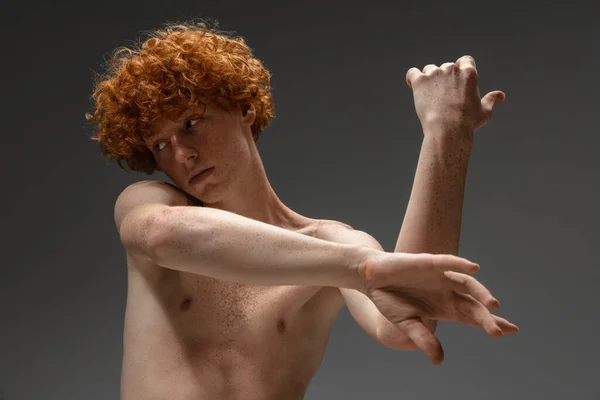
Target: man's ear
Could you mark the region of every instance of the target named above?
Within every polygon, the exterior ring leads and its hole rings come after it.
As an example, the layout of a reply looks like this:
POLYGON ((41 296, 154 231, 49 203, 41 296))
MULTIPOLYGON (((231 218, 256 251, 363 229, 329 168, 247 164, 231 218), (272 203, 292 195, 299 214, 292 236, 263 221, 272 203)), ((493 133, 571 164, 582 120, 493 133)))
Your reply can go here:
POLYGON ((244 125, 246 125, 251 126, 254 122, 256 118, 256 111, 254 105, 250 102, 247 106, 242 108, 242 121, 244 125))

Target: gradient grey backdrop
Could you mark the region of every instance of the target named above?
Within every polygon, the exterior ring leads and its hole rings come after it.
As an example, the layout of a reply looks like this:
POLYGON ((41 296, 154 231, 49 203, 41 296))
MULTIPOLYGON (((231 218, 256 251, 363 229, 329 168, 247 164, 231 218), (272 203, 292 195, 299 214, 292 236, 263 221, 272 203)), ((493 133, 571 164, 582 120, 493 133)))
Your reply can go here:
POLYGON ((482 94, 500 88, 508 95, 488 126, 477 132, 467 182, 460 255, 481 263, 479 277, 503 303, 499 313, 520 325, 519 334, 496 341, 475 328, 443 324, 437 330, 447 353, 444 365, 434 368, 421 352, 394 352, 370 339, 344 310, 335 326, 323 364, 307 392, 307 399, 600 399, 598 265, 600 174, 598 151, 600 16, 598 1, 541 2, 507 5, 499 1, 462 3, 435 1, 389 3, 377 0, 360 4, 319 2, 183 1, 172 3, 149 0, 111 2, 15 3, 3 6, 1 111, 3 195, 3 260, 1 286, 0 395, 1 399, 118 399, 122 350, 121 343, 126 291, 126 261, 112 221, 113 200, 125 186, 146 176, 123 171, 103 160, 90 140, 83 113, 90 111, 93 74, 115 46, 129 44, 145 30, 161 27, 164 22, 205 16, 219 20, 221 28, 242 34, 272 72, 277 118, 258 143, 270 180, 284 202, 304 215, 342 220, 373 235, 392 251, 409 197, 422 137, 411 94, 403 79, 409 67, 452 61, 467 53, 476 57, 482 94))

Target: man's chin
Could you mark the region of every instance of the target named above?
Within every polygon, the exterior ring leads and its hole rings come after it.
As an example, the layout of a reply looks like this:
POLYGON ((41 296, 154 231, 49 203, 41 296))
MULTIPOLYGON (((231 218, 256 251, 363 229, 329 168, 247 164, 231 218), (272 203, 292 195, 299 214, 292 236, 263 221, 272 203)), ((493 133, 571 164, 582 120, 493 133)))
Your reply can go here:
POLYGON ((189 186, 189 194, 203 203, 206 204, 216 203, 216 202, 220 201, 219 190, 217 190, 217 186, 211 183, 205 183, 197 186, 197 187, 193 185, 189 186))

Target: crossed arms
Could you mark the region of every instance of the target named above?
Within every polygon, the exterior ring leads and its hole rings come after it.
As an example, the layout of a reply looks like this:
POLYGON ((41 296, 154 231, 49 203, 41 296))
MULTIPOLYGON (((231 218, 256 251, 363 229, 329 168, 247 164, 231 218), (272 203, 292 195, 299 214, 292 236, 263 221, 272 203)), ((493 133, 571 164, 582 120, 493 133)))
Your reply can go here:
MULTIPOLYGON (((115 209, 115 218, 123 242, 130 253, 149 258, 158 265, 227 280, 250 284, 305 285, 339 287, 351 314, 360 326, 374 339, 389 347, 400 350, 412 350, 418 347, 382 315, 370 299, 365 295, 361 280, 357 276, 358 267, 370 253, 368 249, 383 250, 381 246, 372 236, 360 231, 347 230, 328 241, 309 237, 216 209, 183 206, 188 202, 184 195, 158 182, 141 182, 128 187, 118 199, 115 209)), ((470 145, 449 134, 444 140, 424 138, 410 200, 395 250, 404 253, 457 253, 464 186, 470 145)), ((433 333, 435 321, 423 321, 433 333)))
MULTIPOLYGON (((130 253, 150 259, 158 265, 226 280, 263 285, 299 285, 339 287, 353 317, 369 335, 389 347, 408 350, 420 347, 435 361, 441 361, 441 348, 430 333, 435 329, 435 322, 424 319, 426 315, 482 326, 491 335, 502 335, 503 331, 514 332, 516 327, 505 320, 491 315, 486 308, 495 308, 497 302, 485 288, 467 274, 474 272, 474 265, 464 260, 419 258, 421 265, 408 268, 409 258, 393 256, 386 261, 374 253, 385 254, 377 241, 366 233, 356 231, 330 241, 309 237, 216 209, 180 206, 186 204, 168 191, 151 190, 141 184, 126 189, 116 202, 115 215, 122 241, 130 253), (391 279, 402 287, 401 275, 417 284, 417 295, 428 295, 432 312, 416 307, 386 290, 387 281, 391 279), (389 277, 379 281, 380 289, 366 285, 365 264, 379 257, 379 277, 389 277), (394 324, 389 317, 394 315, 399 306, 408 306, 410 313, 400 316, 394 324), (407 320, 411 327, 404 333, 400 328, 407 320), (441 268, 436 272, 430 268, 432 262, 441 268), (427 335, 429 343, 422 341, 427 335)), ((424 137, 410 200, 395 248, 396 253, 456 254, 458 249, 466 173, 475 129, 486 124, 494 105, 503 100, 501 92, 492 92, 479 100, 473 58, 463 57, 455 63, 448 63, 421 73, 409 70, 407 81, 413 90, 417 112, 422 122, 424 137)))
MULTIPOLYGON (((472 146, 472 136, 467 132, 438 132, 435 139, 429 132, 425 132, 410 199, 394 251, 402 253, 414 253, 457 254, 459 242, 464 191, 469 157, 472 146)), ((399 350, 413 350, 418 348, 403 332, 397 330, 394 324, 382 315, 366 295, 355 290, 344 288, 340 288, 351 315, 370 337, 391 348, 399 350)), ((381 245, 371 236, 362 231, 355 234, 347 233, 347 241, 363 244, 375 249, 383 250, 381 245)), ((436 321, 423 321, 430 331, 435 332, 436 321)))

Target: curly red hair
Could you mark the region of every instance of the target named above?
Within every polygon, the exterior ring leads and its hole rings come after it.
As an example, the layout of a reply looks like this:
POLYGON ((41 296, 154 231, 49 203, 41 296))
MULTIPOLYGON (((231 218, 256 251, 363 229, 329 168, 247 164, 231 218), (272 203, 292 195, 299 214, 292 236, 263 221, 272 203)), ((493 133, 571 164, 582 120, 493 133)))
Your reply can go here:
POLYGON ((94 122, 97 128, 97 136, 90 138, 98 142, 102 153, 118 163, 121 168, 124 161, 131 170, 151 174, 158 168, 153 155, 146 145, 144 139, 151 135, 153 125, 161 118, 175 119, 192 104, 198 104, 200 96, 210 99, 226 109, 240 108, 244 112, 253 104, 256 111, 256 119, 251 128, 255 141, 274 116, 274 105, 270 87, 270 73, 259 60, 255 58, 243 38, 230 36, 203 23, 197 24, 188 23, 168 26, 163 30, 154 31, 144 43, 133 49, 122 47, 113 52, 107 72, 97 82, 92 96, 96 107, 92 114, 86 114, 87 119, 94 122))

